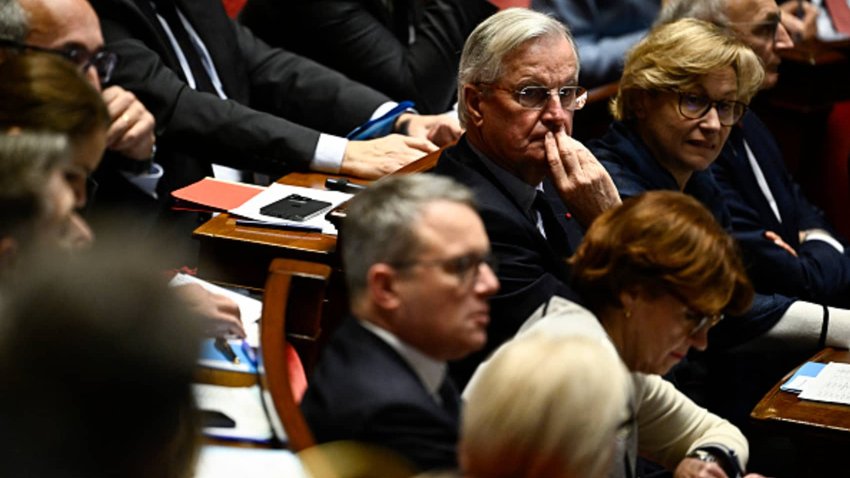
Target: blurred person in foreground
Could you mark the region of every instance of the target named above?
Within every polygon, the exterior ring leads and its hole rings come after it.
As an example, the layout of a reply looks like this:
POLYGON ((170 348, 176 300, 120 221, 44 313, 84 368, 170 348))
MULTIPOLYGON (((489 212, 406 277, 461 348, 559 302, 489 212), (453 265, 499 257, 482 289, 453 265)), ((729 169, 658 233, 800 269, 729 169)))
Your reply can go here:
POLYGON ((190 387, 197 356, 200 323, 173 294, 150 264, 153 257, 123 248, 102 247, 72 258, 44 252, 17 274, 14 284, 6 284, 0 299, 0 373, 4 377, 0 386, 0 455, 5 475, 37 477, 145 477, 190 478, 199 444, 199 420, 190 387))
MULTIPOLYGON (((748 443, 739 430, 727 421, 698 406, 661 376, 682 360, 692 347, 702 351, 708 346, 708 330, 721 321, 726 313, 739 313, 749 306, 753 293, 733 241, 699 202, 678 192, 657 191, 626 199, 622 205, 605 212, 594 221, 573 257, 571 283, 582 299, 579 304, 556 296, 540 307, 525 323, 514 341, 519 342, 535 336, 583 335, 612 345, 631 374, 630 414, 619 440, 612 477, 634 477, 638 456, 660 463, 678 478, 707 476, 737 478, 748 459, 748 443)), ((488 372, 489 362, 485 362, 476 373, 465 396, 476 394, 478 376, 488 372)))
POLYGON ((526 339, 509 342, 495 352, 481 375, 477 376, 475 386, 465 397, 459 452, 462 471, 467 478, 595 478, 608 476, 612 467, 620 465, 615 458, 617 432, 626 419, 630 382, 627 371, 610 345, 585 337, 536 335, 526 339))
MULTIPOLYGON (((11 56, 0 64, 0 131, 46 131, 67 135, 70 158, 60 166, 65 180, 73 192, 69 206, 72 240, 61 242, 73 250, 88 245, 95 239, 85 220, 73 209, 83 210, 95 194, 96 184, 91 178, 91 173, 97 169, 103 155, 109 122, 108 112, 97 90, 88 83, 73 64, 58 56, 46 53, 28 52, 11 56)), ((210 335, 244 335, 237 305, 229 298, 208 292, 196 283, 176 288, 179 294, 200 314, 208 319, 205 324, 210 335)), ((130 243, 137 244, 137 237, 125 238, 130 243)), ((30 248, 33 244, 24 243, 21 248, 30 248)), ((46 182, 43 187, 51 186, 46 182)))
POLYGON ((599 213, 621 201, 610 177, 591 153, 581 144, 571 138, 574 111, 582 108, 586 99, 586 90, 578 85, 579 64, 572 38, 565 26, 547 15, 525 9, 511 8, 499 12, 482 22, 468 38, 462 54, 458 80, 459 116, 466 131, 457 144, 443 152, 433 172, 450 177, 472 189, 499 265, 498 276, 503 288, 492 299, 493 315, 486 348, 452 367, 452 376, 464 384, 477 364, 501 343, 514 335, 524 319, 553 295, 574 296, 567 284, 569 271, 565 261, 581 240, 584 230, 599 213))
POLYGON ((317 441, 357 440, 383 446, 410 460, 421 471, 456 467, 460 401, 457 389, 447 374, 447 361, 460 359, 485 345, 490 310, 487 299, 500 287, 490 263, 490 245, 469 190, 447 178, 424 174, 383 178, 352 199, 340 233, 343 261, 352 315, 335 332, 323 351, 300 406, 317 441))
POLYGON ((64 178, 64 172, 70 161, 70 149, 65 136, 54 134, 18 132, 12 134, 0 134, 0 278, 7 281, 18 272, 21 260, 42 249, 60 249, 81 247, 90 243, 91 235, 84 222, 74 215, 74 194, 64 178))

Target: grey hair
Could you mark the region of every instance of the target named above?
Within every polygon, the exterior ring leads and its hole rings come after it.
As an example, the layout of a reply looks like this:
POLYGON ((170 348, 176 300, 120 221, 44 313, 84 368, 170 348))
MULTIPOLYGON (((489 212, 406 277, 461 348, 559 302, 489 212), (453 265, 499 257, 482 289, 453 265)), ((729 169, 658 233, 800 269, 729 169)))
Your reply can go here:
POLYGON ((684 18, 694 18, 713 23, 721 28, 728 29, 731 24, 725 12, 727 0, 669 0, 662 9, 655 22, 654 26, 671 23, 684 18))
POLYGON ((578 52, 571 34, 568 28, 550 15, 523 8, 509 8, 492 15, 477 26, 467 39, 460 59, 458 79, 458 112, 461 125, 466 127, 467 115, 464 105, 464 85, 469 84, 495 82, 503 73, 502 68, 504 60, 509 54, 529 41, 550 36, 562 36, 568 40, 578 60, 578 52))
POLYGON ((343 264, 350 297, 355 298, 366 288, 368 271, 375 263, 393 263, 407 261, 417 253, 420 245, 414 229, 425 206, 436 201, 446 201, 464 204, 474 208, 475 204, 472 193, 469 189, 449 178, 430 174, 389 176, 376 182, 351 200, 341 231, 343 264))
POLYGON ((20 42, 24 41, 29 32, 29 20, 27 14, 20 5, 18 0, 0 0, 0 38, 20 42))
POLYGON ((0 236, 15 235, 19 236, 28 234, 37 221, 46 211, 47 204, 44 199, 43 191, 48 178, 53 170, 63 165, 70 157, 70 148, 68 140, 64 135, 41 133, 21 133, 16 135, 0 134, 0 236))

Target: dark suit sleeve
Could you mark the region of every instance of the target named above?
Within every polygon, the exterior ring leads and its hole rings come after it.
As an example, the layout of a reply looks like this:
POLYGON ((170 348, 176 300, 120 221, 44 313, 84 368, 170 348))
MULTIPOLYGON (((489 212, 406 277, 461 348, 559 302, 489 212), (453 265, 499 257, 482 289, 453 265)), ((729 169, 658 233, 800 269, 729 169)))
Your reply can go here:
MULTIPOLYGON (((246 30, 226 20, 215 33, 237 51, 232 58, 222 58, 215 46, 207 44, 230 100, 222 100, 214 95, 193 90, 164 62, 156 48, 162 47, 164 39, 155 40, 137 7, 118 0, 94 0, 93 4, 97 10, 108 47, 120 56, 113 81, 136 94, 156 118, 158 136, 165 141, 178 142, 216 162, 241 167, 267 169, 275 163, 304 168, 314 156, 319 134, 314 128, 322 125, 324 131, 335 134, 344 133, 369 117, 376 107, 388 98, 312 62, 290 53, 272 49, 257 40, 246 30), (250 86, 250 93, 240 90, 246 81, 250 86), (228 83, 237 83, 236 87, 228 88, 228 83)), ((196 24, 199 34, 204 37, 204 26, 196 24)))
MULTIPOLYGON (((734 185, 732 176, 735 172, 729 170, 729 163, 719 162, 711 169, 722 191, 724 201, 732 218, 732 234, 741 245, 744 260, 756 288, 762 293, 777 293, 832 305, 847 305, 850 301, 850 258, 823 241, 812 240, 800 244, 795 236, 784 238, 799 254, 795 257, 763 236, 767 230, 764 219, 747 202, 734 185)), ((796 184, 788 178, 784 185, 772 184, 772 194, 786 196, 779 204, 790 205, 794 210, 784 209, 779 212, 787 220, 798 217, 801 229, 816 227, 832 232, 832 228, 825 222, 821 213, 803 198, 796 184)))
POLYGON ((458 465, 456 452, 457 430, 446 425, 445 421, 440 420, 432 416, 429 411, 416 408, 412 405, 398 404, 382 408, 372 416, 363 432, 362 440, 378 444, 396 452, 412 461, 419 470, 445 469, 456 469, 458 465))
POLYGON ((427 3, 422 16, 415 28, 415 42, 409 46, 388 27, 386 18, 378 18, 379 11, 367 8, 362 0, 315 0, 291 2, 251 0, 242 13, 241 20, 269 43, 302 52, 320 62, 346 74, 387 94, 397 101, 412 100, 421 113, 441 113, 449 109, 455 95, 458 61, 466 37, 479 22, 497 10, 494 6, 483 0, 434 0, 427 3))

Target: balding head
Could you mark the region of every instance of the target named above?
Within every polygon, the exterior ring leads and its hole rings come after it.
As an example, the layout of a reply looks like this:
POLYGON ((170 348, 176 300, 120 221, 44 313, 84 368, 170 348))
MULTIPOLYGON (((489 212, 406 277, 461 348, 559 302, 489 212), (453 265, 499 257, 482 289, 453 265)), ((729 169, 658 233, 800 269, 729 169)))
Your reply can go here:
MULTIPOLYGON (((60 49, 65 49, 73 47, 86 49, 90 54, 102 48, 104 43, 97 15, 87 0, 17 0, 29 16, 29 31, 26 38, 27 43, 47 48, 60 49)), ((100 88, 100 83, 94 68, 90 68, 84 73, 91 83, 100 88)))

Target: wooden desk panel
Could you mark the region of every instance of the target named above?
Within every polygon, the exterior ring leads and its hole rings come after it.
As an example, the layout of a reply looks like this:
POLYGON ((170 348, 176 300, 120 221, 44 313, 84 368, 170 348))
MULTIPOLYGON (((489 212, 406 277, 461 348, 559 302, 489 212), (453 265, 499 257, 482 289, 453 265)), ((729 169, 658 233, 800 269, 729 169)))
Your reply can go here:
MULTIPOLYGON (((780 387, 794 372, 793 370, 771 389, 752 411, 751 416, 756 421, 779 428, 799 429, 799 431, 821 433, 827 435, 835 435, 850 442, 850 406, 802 400, 792 393, 781 391, 780 387)), ((832 362, 850 363, 850 351, 828 348, 811 357, 810 361, 827 363, 832 362)))
MULTIPOLYGON (((335 254, 337 237, 319 233, 278 230, 236 225, 234 218, 227 214, 220 214, 195 230, 194 235, 200 242, 199 275, 208 280, 227 285, 261 290, 264 286, 269 265, 273 259, 281 257, 322 263, 334 266, 339 265, 335 254)), ((329 178, 338 178, 342 176, 317 173, 291 173, 280 179, 278 183, 311 188, 324 189, 325 180, 329 178)), ((354 183, 365 184, 369 181, 350 179, 354 183)))

